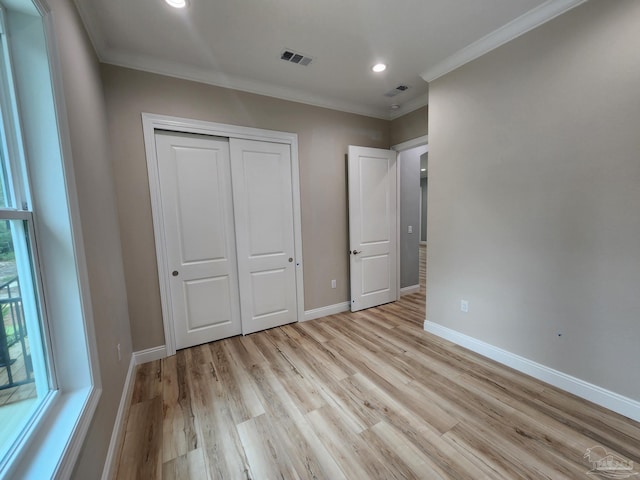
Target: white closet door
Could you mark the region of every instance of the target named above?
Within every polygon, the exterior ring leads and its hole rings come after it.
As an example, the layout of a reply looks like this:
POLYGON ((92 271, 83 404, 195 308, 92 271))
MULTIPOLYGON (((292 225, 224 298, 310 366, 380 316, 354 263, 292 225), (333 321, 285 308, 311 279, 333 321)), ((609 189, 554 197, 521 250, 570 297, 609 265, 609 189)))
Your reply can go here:
POLYGON ((174 329, 176 349, 180 349, 239 334, 241 330, 230 168, 229 143, 226 139, 168 132, 156 132, 156 144, 164 229, 171 315, 174 329))
POLYGON ((230 143, 232 163, 232 177, 237 246, 242 322, 242 332, 246 334, 297 321, 296 278, 296 254, 294 245, 293 203, 291 154, 289 145, 231 138, 230 143))

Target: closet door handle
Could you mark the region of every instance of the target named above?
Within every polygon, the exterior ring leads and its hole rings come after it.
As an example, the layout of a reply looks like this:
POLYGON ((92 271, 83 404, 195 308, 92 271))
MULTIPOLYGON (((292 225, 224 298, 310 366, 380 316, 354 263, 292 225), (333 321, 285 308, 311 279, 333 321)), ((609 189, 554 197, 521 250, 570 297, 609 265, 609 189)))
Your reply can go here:
POLYGON ((291 257, 290 256, 288 260, 290 263, 293 262, 293 258, 291 257))
POLYGON ((175 277, 179 275, 179 272, 176 270, 175 269, 172 273, 172 277, 173 276, 175 277))

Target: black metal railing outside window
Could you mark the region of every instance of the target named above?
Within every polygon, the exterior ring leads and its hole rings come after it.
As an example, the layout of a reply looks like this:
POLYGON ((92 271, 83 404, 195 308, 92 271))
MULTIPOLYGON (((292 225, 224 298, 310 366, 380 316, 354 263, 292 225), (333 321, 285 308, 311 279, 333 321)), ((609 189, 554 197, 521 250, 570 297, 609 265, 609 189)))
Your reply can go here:
POLYGON ((0 385, 0 390, 2 390, 34 382, 33 368, 30 354, 19 283, 17 276, 0 285, 0 379, 4 380, 0 385), (7 376, 1 375, 1 370, 5 370, 7 376))

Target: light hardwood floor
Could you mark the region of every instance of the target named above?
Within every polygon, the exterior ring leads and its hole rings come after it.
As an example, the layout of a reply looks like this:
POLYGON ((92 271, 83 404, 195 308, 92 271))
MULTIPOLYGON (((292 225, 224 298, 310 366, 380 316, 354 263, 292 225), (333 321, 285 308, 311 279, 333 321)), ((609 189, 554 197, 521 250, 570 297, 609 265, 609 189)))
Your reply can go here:
MULTIPOLYGON (((424 284, 420 292, 403 297, 400 301, 354 314, 346 313, 182 350, 173 357, 139 366, 129 412, 117 479, 350 479, 517 479, 599 479, 587 473, 592 467, 584 457, 587 449, 596 446, 640 464, 640 428, 639 424, 504 367, 423 331, 425 300, 424 284)), ((636 464, 632 473, 640 471, 636 464)))

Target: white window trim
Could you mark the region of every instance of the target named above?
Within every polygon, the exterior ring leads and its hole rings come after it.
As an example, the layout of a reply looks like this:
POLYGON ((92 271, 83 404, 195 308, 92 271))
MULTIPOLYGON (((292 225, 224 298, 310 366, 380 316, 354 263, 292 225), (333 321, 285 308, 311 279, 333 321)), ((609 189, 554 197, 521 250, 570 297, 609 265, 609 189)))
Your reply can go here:
MULTIPOLYGON (((75 262, 75 273, 79 290, 80 308, 84 330, 81 335, 85 342, 87 355, 83 360, 88 361, 88 378, 82 380, 85 385, 70 389, 63 384, 58 385, 59 390, 51 393, 45 400, 23 438, 18 444, 4 471, 0 475, 6 475, 12 478, 69 478, 75 465, 99 401, 102 391, 85 252, 80 219, 66 107, 52 12, 45 0, 33 0, 42 17, 46 47, 48 54, 62 162, 75 262)), ((56 343, 52 342, 52 357, 61 357, 62 352, 56 352, 56 343)), ((36 237, 42 242, 45 238, 36 230, 36 237)))

